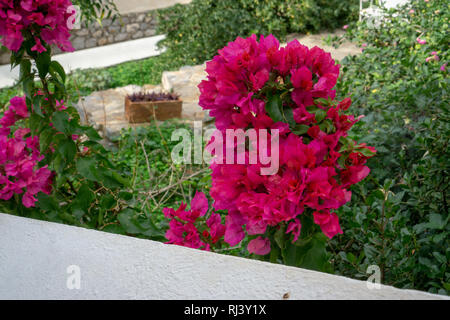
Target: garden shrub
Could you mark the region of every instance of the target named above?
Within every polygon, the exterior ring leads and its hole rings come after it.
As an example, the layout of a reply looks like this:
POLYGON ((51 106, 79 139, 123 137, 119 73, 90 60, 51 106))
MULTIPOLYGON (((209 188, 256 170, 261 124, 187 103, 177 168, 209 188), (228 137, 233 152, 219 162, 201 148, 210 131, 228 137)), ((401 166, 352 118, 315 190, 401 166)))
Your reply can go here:
POLYGON ((113 217, 128 207, 121 191, 128 185, 128 181, 118 173, 114 165, 106 156, 107 152, 99 142, 101 138, 93 128, 81 125, 78 111, 68 103, 68 91, 65 86, 66 75, 62 66, 51 58, 52 44, 64 51, 73 51, 68 24, 71 15, 68 9, 72 5, 69 0, 50 2, 44 0, 23 2, 0 0, 0 15, 8 18, 0 21, 0 34, 4 45, 12 51, 11 66, 20 68, 20 83, 24 95, 11 98, 3 113, 0 122, 0 186, 0 211, 92 228, 100 228, 109 217, 113 217))
POLYGON ((188 125, 175 120, 161 123, 152 122, 148 125, 132 129, 123 130, 118 141, 117 151, 109 153, 110 160, 117 165, 122 175, 130 177, 130 196, 127 202, 132 210, 127 210, 121 213, 102 230, 117 233, 127 234, 149 239, 164 241, 164 231, 168 228, 162 211, 164 206, 174 206, 181 201, 188 202, 194 195, 195 190, 206 191, 210 188, 210 172, 205 165, 190 164, 176 165, 169 161, 172 149, 180 142, 171 140, 172 132, 177 129, 192 130, 188 125))
POLYGON ((164 212, 171 224, 166 236, 170 243, 206 250, 214 249, 219 241, 219 249, 225 243, 232 247, 240 244, 245 239, 248 252, 265 260, 294 266, 323 271, 330 271, 328 255, 325 249, 327 238, 331 239, 342 232, 335 210, 351 200, 351 192, 347 189, 368 176, 370 170, 366 165, 367 159, 375 155, 376 150, 364 143, 360 144, 348 137, 348 131, 360 118, 347 113, 352 101, 347 97, 340 101, 334 100, 336 93, 334 89, 339 73, 339 67, 328 53, 317 47, 309 49, 295 40, 282 47, 273 35, 258 37, 253 35, 244 39, 239 37, 219 51, 218 55, 206 64, 207 78, 200 83, 200 106, 215 118, 216 133, 208 146, 214 157, 210 167, 212 185, 210 194, 214 201, 213 209, 226 211, 223 225, 219 213, 211 212, 208 216, 208 203, 203 193, 197 193, 191 204, 191 209, 186 211, 186 204, 181 204, 177 210, 167 208, 164 212), (230 130, 236 134, 248 129, 248 134, 255 137, 248 142, 228 138, 230 130), (262 158, 269 155, 275 159, 275 164, 262 158))
POLYGON ((282 39, 289 33, 296 32, 315 32, 327 28, 333 29, 357 18, 358 10, 358 1, 354 0, 341 1, 337 0, 328 1, 322 0, 296 0, 292 1, 278 0, 238 0, 234 1, 222 0, 193 0, 189 5, 178 5, 158 11, 158 32, 167 36, 160 44, 168 48, 168 53, 174 56, 183 58, 185 64, 198 64, 210 59, 216 54, 218 49, 223 47, 238 36, 245 37, 251 34, 273 34, 282 39))
POLYGON ((352 189, 355 200, 341 209, 345 234, 330 243, 330 247, 335 248, 334 264, 338 273, 352 277, 367 278, 366 270, 369 265, 378 265, 381 269, 383 283, 404 288, 413 288, 446 294, 450 288, 449 260, 450 256, 449 185, 450 156, 449 151, 450 130, 448 60, 449 5, 447 1, 435 0, 426 1, 416 0, 398 9, 390 10, 378 27, 363 22, 348 29, 346 37, 360 44, 364 50, 360 56, 346 57, 342 62, 343 73, 337 85, 339 94, 352 96, 354 111, 367 116, 354 126, 352 137, 376 147, 378 151, 377 157, 369 160, 368 165, 373 169, 369 179, 352 189))

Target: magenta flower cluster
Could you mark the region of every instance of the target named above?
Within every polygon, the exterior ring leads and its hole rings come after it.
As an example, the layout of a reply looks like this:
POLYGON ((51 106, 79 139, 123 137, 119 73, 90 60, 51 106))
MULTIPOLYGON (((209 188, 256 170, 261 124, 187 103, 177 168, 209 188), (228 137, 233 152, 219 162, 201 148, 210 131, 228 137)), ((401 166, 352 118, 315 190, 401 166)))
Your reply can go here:
POLYGON ((39 140, 37 136, 30 136, 30 128, 24 128, 16 127, 13 133, 11 133, 11 128, 17 125, 16 122, 29 117, 29 114, 24 97, 15 97, 10 100, 10 105, 0 120, 0 199, 5 200, 10 200, 15 194, 19 195, 23 193, 22 202, 25 207, 34 207, 37 200, 36 195, 40 192, 50 194, 53 174, 46 166, 39 168, 39 162, 45 157, 40 153, 39 140))
POLYGON ((34 40, 34 44, 30 50, 40 52, 47 51, 41 41, 51 45, 57 45, 62 51, 75 51, 68 38, 70 37, 68 19, 74 19, 74 13, 71 9, 72 4, 70 0, 0 0, 0 35, 2 44, 9 49, 16 52, 20 49, 24 40, 24 36, 29 33, 34 40))
POLYGON ((330 54, 317 47, 310 49, 295 40, 282 47, 274 36, 260 37, 259 42, 256 35, 246 39, 238 38, 223 49, 207 65, 208 78, 200 84, 200 105, 215 118, 217 128, 223 132, 227 129, 280 129, 280 169, 276 174, 268 176, 260 175, 261 164, 224 164, 212 163, 212 187, 210 193, 215 202, 214 207, 218 210, 228 210, 224 240, 232 246, 242 241, 246 234, 258 236, 247 245, 250 252, 263 255, 270 252, 270 241, 265 236, 268 227, 278 227, 282 224, 286 225, 286 233, 293 234, 293 241, 297 240, 301 231, 300 215, 308 208, 313 214, 314 222, 319 225, 324 234, 330 238, 342 232, 335 210, 351 200, 351 192, 347 188, 366 177, 370 170, 365 164, 368 157, 375 155, 375 149, 355 142, 344 150, 340 139, 347 136, 347 132, 358 119, 351 115, 344 114, 351 104, 350 98, 327 105, 317 101, 335 98, 335 85, 340 71, 330 54), (287 123, 272 121, 265 108, 269 95, 284 95, 283 106, 291 109, 296 124, 307 129, 304 134, 294 134, 287 123), (309 111, 311 107, 322 110, 325 115, 324 119, 319 119, 319 115, 309 111), (330 131, 318 125, 325 120, 333 126, 330 131))
POLYGON ((182 203, 177 210, 170 208, 164 208, 163 212, 170 221, 169 223, 170 229, 165 233, 169 243, 197 249, 210 250, 212 245, 218 242, 224 235, 225 231, 225 227, 222 223, 220 214, 212 212, 206 220, 205 219, 209 206, 206 196, 201 192, 197 192, 191 202, 191 206, 190 210, 186 210, 187 205, 182 203))

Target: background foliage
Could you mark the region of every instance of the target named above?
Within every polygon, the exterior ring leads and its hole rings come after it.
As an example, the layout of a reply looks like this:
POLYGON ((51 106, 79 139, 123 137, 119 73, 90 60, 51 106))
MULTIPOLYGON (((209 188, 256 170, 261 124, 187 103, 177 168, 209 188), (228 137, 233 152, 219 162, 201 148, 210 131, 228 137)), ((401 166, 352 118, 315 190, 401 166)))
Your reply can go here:
POLYGON ((118 14, 116 5, 113 0, 72 0, 73 5, 78 5, 81 9, 81 20, 87 24, 96 20, 100 22, 104 18, 114 17, 118 14))
POLYGON ((350 20, 355 20, 358 15, 359 2, 355 0, 295 0, 291 1, 277 0, 237 0, 233 1, 221 0, 193 0, 189 5, 177 5, 158 11, 158 32, 167 35, 166 39, 161 42, 168 50, 168 54, 183 58, 185 64, 198 64, 213 57, 218 50, 237 37, 247 37, 253 33, 266 35, 273 34, 282 41, 288 33, 299 32, 303 33, 314 32, 328 28, 332 29, 341 26, 350 20))
POLYGON ((337 92, 343 97, 352 94, 353 110, 366 116, 352 130, 354 138, 376 147, 378 151, 377 156, 369 160, 368 165, 372 170, 370 176, 353 188, 352 203, 339 211, 344 235, 330 243, 330 248, 334 249, 334 265, 338 273, 353 277, 367 278, 366 270, 368 265, 379 265, 382 272, 383 283, 405 288, 414 288, 445 294, 450 288, 449 260, 450 256, 449 189, 450 156, 449 151, 450 125, 448 79, 448 70, 443 64, 449 61, 448 44, 449 10, 447 1, 435 0, 427 2, 413 0, 410 5, 389 12, 378 28, 364 22, 349 29, 347 37, 356 43, 367 45, 361 55, 346 58, 342 61, 343 73, 338 83, 337 92), (439 60, 426 61, 433 51, 437 52, 439 60), (427 41, 423 46, 417 42, 417 36, 427 41))

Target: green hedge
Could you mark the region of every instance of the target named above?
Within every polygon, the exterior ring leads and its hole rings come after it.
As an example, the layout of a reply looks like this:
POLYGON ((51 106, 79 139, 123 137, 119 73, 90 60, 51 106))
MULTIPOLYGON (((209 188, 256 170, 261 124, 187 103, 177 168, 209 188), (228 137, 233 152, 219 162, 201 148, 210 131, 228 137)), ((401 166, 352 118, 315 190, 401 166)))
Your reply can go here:
POLYGON ((404 288, 413 288, 444 294, 450 291, 450 221, 449 210, 450 188, 449 184, 450 158, 449 146, 450 136, 450 104, 448 68, 445 64, 450 60, 448 49, 449 7, 448 1, 440 0, 413 0, 409 4, 397 10, 391 10, 379 27, 373 28, 365 23, 349 28, 348 38, 366 47, 361 55, 345 58, 342 62, 342 75, 338 83, 337 91, 343 97, 352 94, 353 111, 366 116, 352 130, 355 139, 377 148, 378 154, 368 162, 372 174, 354 188, 352 203, 339 211, 345 233, 330 245, 335 251, 334 261, 336 270, 343 275, 367 279, 366 269, 370 265, 379 265, 384 283, 404 288), (419 45, 418 38, 427 42, 419 45))
POLYGON ((333 29, 357 18, 359 9, 358 0, 252 0, 193 0, 189 5, 178 5, 158 11, 158 32, 168 36, 162 43, 174 56, 183 58, 187 64, 197 64, 210 59, 216 54, 218 50, 237 37, 245 37, 253 34, 273 34, 282 39, 288 34, 297 32, 301 33, 314 32, 324 29, 333 29))

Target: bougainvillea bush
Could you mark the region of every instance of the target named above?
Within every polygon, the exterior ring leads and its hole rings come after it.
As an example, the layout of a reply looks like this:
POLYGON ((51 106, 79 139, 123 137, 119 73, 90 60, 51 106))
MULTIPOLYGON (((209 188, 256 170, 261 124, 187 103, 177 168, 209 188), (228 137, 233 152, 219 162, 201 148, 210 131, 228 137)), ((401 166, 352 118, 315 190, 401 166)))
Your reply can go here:
POLYGON ((0 211, 89 227, 100 228, 118 213, 129 207, 119 195, 128 181, 118 174, 114 166, 106 156, 107 152, 99 142, 100 136, 93 128, 80 125, 80 118, 76 109, 66 103, 68 98, 65 86, 66 75, 61 65, 51 59, 52 47, 56 46, 65 51, 74 51, 69 39, 74 14, 70 0, 56 0, 18 1, 0 0, 0 34, 2 43, 12 51, 11 67, 20 67, 20 77, 19 82, 25 95, 11 99, 0 121, 0 211))
MULTIPOLYGON (((227 129, 278 129, 279 136, 279 170, 269 175, 262 175, 260 169, 268 166, 260 162, 252 164, 249 160, 251 151, 247 148, 244 152, 247 160, 244 164, 231 164, 216 155, 211 165, 212 173, 212 185, 210 194, 214 201, 214 209, 226 212, 224 234, 224 241, 231 246, 236 246, 248 235, 248 251, 256 255, 264 256, 274 262, 280 260, 287 264, 328 271, 328 259, 325 251, 326 237, 331 238, 342 232, 335 210, 351 200, 351 193, 348 188, 366 177, 371 170, 364 163, 375 154, 375 149, 349 139, 347 132, 359 119, 345 113, 352 101, 348 98, 338 101, 334 100, 336 93, 334 89, 339 73, 339 67, 328 53, 317 47, 309 49, 295 40, 282 49, 273 35, 258 38, 254 35, 246 39, 238 38, 223 49, 205 66, 209 77, 199 85, 201 93, 200 105, 214 117, 217 129, 225 137, 227 129)), ((202 231, 193 228, 195 219, 206 212, 196 210, 187 213, 183 204, 177 211, 165 212, 170 217, 177 216, 179 220, 171 224, 168 235, 179 235, 173 243, 192 246, 192 238, 202 231), (185 239, 181 237, 182 220, 189 226, 185 239)), ((214 243, 207 243, 201 247, 208 249, 214 243)), ((215 213, 205 222, 211 224, 210 219, 216 219, 215 213)), ((265 149, 258 141, 255 148, 265 149)), ((267 150, 258 150, 267 153, 270 147, 266 146, 267 150)), ((232 140, 232 146, 238 148, 232 140)))
POLYGON ((52 173, 47 166, 39 167, 38 164, 44 157, 40 152, 38 136, 30 136, 30 128, 17 128, 11 136, 11 127, 16 125, 17 120, 25 119, 29 117, 29 113, 24 98, 18 97, 11 99, 9 110, 8 108, 0 120, 1 129, 0 127, 0 185, 2 188, 0 191, 0 199, 5 200, 10 200, 13 196, 23 194, 22 199, 22 204, 27 208, 35 206, 37 200, 35 196, 40 192, 50 195, 52 180, 52 173))
POLYGON ((21 47, 26 37, 28 41, 34 41, 31 51, 45 52, 46 49, 41 42, 58 45, 62 51, 72 51, 74 50, 69 40, 70 35, 68 25, 69 18, 74 19, 73 13, 69 7, 73 4, 68 0, 38 0, 18 1, 6 0, 0 2, 0 30, 3 45, 12 51, 17 52, 21 47))

